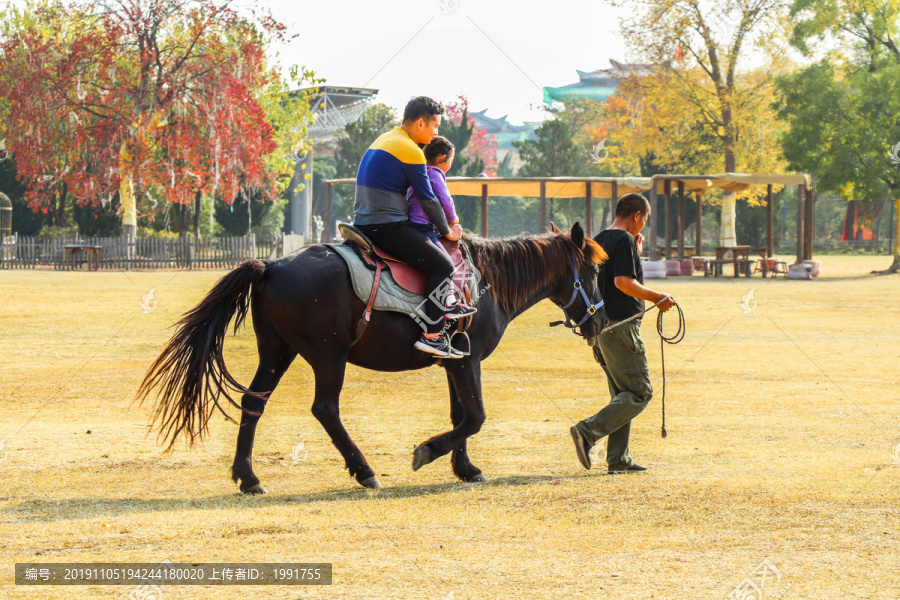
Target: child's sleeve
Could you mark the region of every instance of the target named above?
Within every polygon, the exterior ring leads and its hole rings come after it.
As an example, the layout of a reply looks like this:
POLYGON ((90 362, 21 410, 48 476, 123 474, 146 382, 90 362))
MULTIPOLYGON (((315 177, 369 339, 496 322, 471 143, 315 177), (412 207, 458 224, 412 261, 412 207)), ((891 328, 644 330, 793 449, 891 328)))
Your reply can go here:
POLYGON ((429 168, 428 173, 432 188, 442 207, 443 211, 448 223, 458 221, 457 215, 455 211, 455 204, 444 179, 440 174, 429 168))

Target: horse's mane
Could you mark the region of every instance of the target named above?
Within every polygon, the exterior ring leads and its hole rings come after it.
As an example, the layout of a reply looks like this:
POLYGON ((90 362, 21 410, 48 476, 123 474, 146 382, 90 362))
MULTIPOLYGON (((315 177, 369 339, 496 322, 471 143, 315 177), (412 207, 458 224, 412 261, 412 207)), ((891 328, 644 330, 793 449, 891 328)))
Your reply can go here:
POLYGON ((490 291, 505 311, 511 313, 537 292, 556 280, 571 273, 573 251, 579 262, 579 267, 583 266, 586 259, 600 265, 608 258, 601 246, 589 238, 585 238, 584 253, 566 233, 547 233, 539 235, 522 234, 518 236, 488 240, 466 231, 463 240, 472 255, 473 261, 486 283, 490 284, 490 291))

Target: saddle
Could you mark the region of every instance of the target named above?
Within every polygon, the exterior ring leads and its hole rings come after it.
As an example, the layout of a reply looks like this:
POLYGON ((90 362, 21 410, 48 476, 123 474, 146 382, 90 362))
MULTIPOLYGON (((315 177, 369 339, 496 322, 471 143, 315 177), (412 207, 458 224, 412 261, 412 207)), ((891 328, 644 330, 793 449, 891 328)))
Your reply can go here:
MULTIPOLYGON (((362 232, 351 225, 341 223, 338 227, 345 241, 351 241, 360 249, 363 260, 372 268, 376 268, 379 257, 384 262, 383 267, 389 269, 396 283, 411 293, 420 295, 424 294, 427 278, 426 274, 387 252, 375 246, 362 232)), ((470 273, 458 241, 450 241, 443 238, 438 239, 449 254, 454 266, 453 282, 455 289, 462 291, 467 288, 467 281, 470 273)))
MULTIPOLYGON (((358 251, 358 255, 370 269, 375 271, 371 292, 368 298, 366 309, 358 325, 354 345, 360 338, 370 319, 381 279, 381 273, 385 268, 389 271, 395 283, 412 294, 424 295, 427 279, 426 274, 374 245, 368 237, 352 225, 341 223, 338 228, 346 243, 352 243, 358 251)), ((462 292, 463 297, 467 303, 472 304, 472 294, 468 284, 471 273, 458 241, 450 241, 440 238, 441 244, 448 252, 454 265, 454 272, 452 280, 454 289, 462 292)), ((464 332, 471 321, 471 316, 455 321, 457 332, 464 332)))

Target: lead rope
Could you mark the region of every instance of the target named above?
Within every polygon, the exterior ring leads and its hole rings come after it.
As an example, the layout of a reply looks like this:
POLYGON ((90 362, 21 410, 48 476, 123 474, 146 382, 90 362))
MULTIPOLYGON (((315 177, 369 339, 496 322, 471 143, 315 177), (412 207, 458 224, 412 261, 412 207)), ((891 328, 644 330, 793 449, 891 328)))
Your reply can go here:
MULTIPOLYGON (((660 338, 662 370, 663 377, 662 406, 662 416, 661 437, 667 438, 665 401, 666 391, 666 382, 664 348, 665 344, 678 344, 684 339, 686 332, 686 325, 684 315, 680 305, 675 304, 678 314, 678 327, 675 333, 668 337, 664 335, 663 328, 663 312, 659 312, 657 318, 657 332, 660 338)), ((613 329, 636 319, 657 307, 667 299, 665 297, 651 307, 625 320, 619 322, 602 330, 601 333, 605 333, 613 329)))

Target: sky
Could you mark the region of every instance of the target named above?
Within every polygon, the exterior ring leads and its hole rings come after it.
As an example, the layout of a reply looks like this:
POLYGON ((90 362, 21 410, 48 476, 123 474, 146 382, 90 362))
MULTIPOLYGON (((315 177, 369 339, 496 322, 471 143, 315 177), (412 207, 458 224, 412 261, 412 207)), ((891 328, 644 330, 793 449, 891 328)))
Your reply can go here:
POLYGON ((626 47, 617 32, 621 10, 611 8, 599 0, 374 0, 277 0, 268 4, 274 16, 300 37, 275 48, 283 65, 297 64, 314 70, 328 85, 378 88, 377 100, 400 110, 412 96, 426 95, 447 103, 462 93, 468 97, 471 111, 488 109, 487 116, 497 118, 507 114, 512 124, 543 120, 542 87, 567 85, 578 81, 576 70, 589 71, 609 67, 609 59, 626 60, 626 47))

